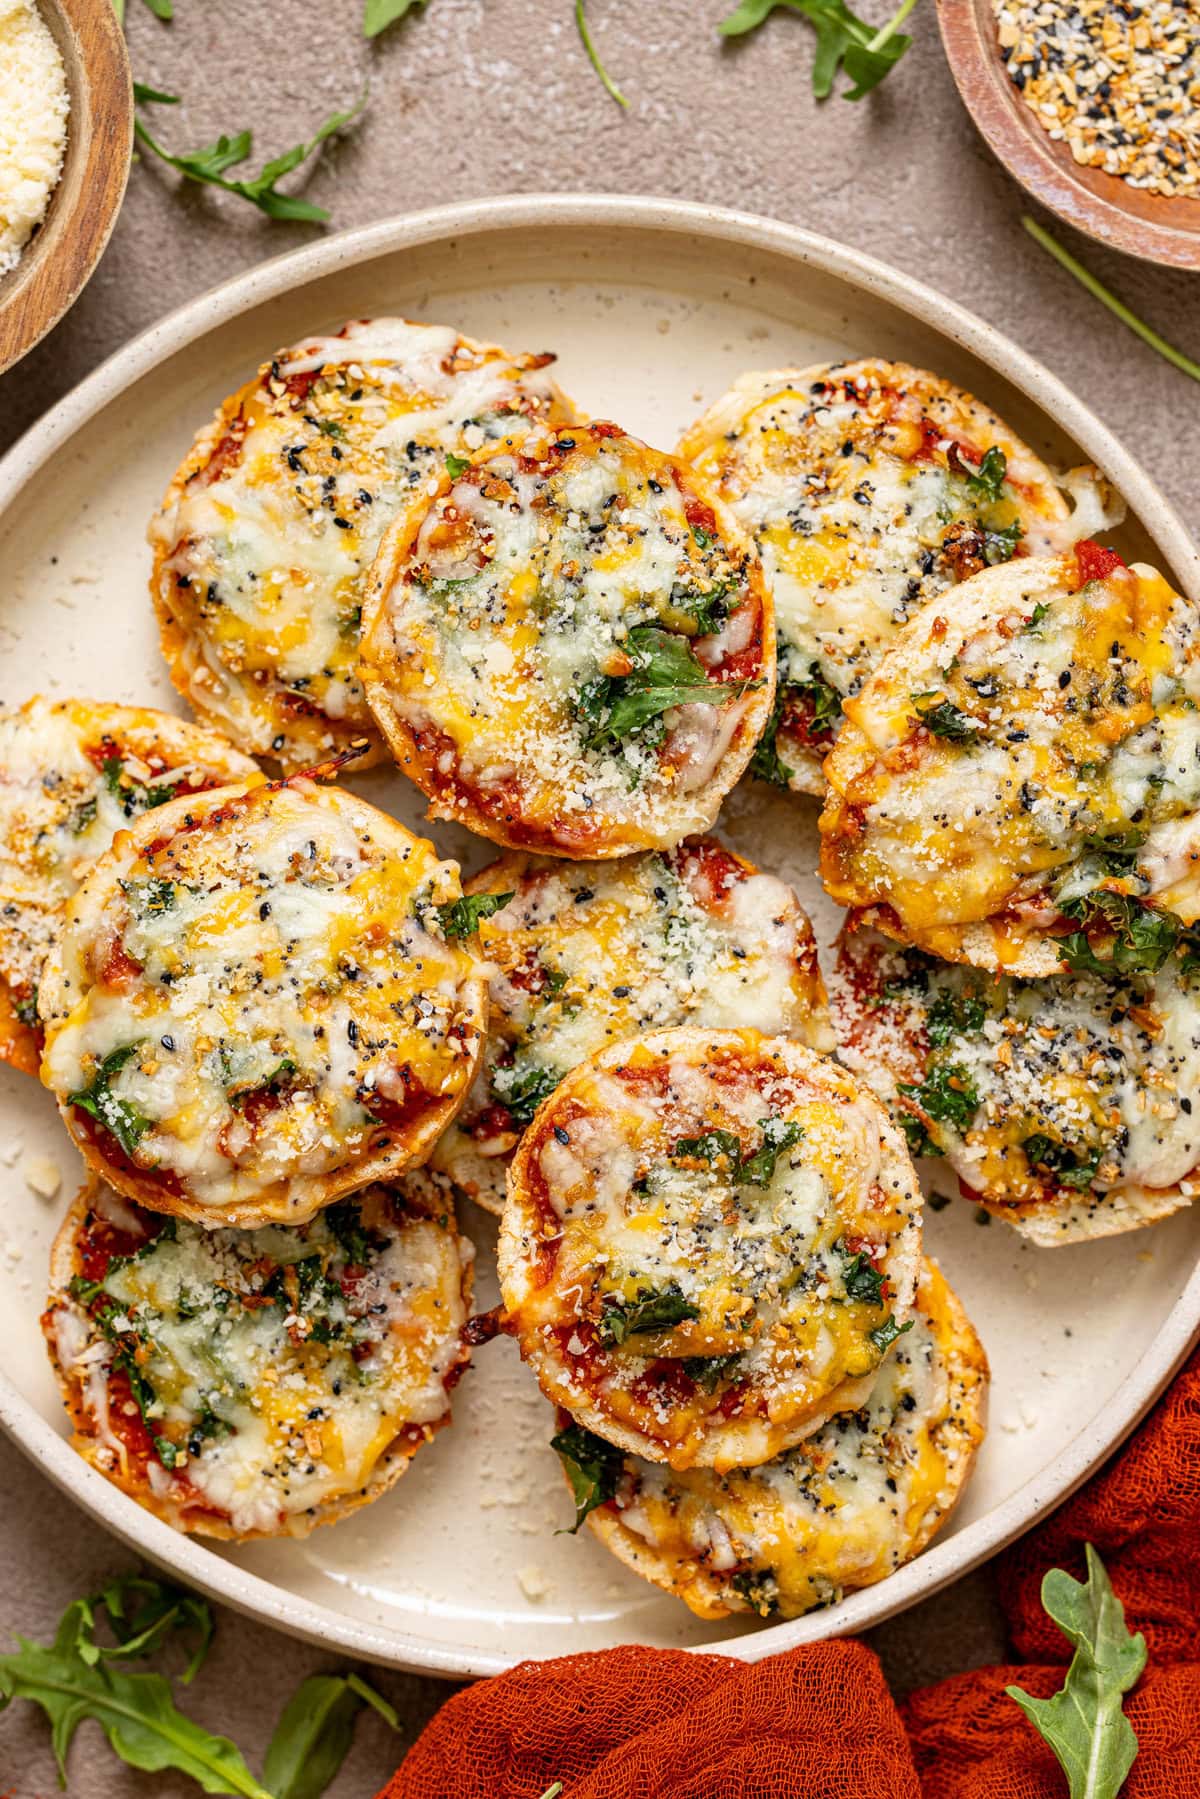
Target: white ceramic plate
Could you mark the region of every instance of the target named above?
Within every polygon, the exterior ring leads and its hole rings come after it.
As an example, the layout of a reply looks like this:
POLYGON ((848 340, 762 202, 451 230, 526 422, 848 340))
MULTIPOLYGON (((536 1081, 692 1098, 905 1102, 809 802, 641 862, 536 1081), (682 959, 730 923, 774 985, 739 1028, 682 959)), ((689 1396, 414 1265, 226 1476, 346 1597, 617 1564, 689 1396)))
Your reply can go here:
MULTIPOLYGON (((743 368, 880 352, 930 366, 990 401, 1032 445, 1062 467, 1088 456, 1103 466, 1131 503, 1122 547, 1157 561, 1200 598, 1200 564, 1177 517, 1112 436, 1045 370, 979 321, 899 274, 798 230, 692 205, 614 198, 523 198, 428 212, 333 239, 266 265, 187 306, 122 351, 52 411, 0 466, 0 698, 16 703, 35 690, 174 705, 153 638, 144 524, 194 430, 273 348, 351 317, 386 311, 445 321, 516 348, 557 349, 561 382, 592 414, 611 415, 662 447, 743 368)), ((1200 1322, 1200 1273, 1194 1272, 1200 1218, 1184 1214, 1136 1236, 1039 1253, 996 1222, 983 1230, 963 1203, 927 1217, 927 1238, 979 1326, 994 1370, 991 1432, 960 1512, 930 1551, 883 1583, 791 1625, 707 1624, 625 1571, 589 1536, 554 1535, 571 1510, 548 1440, 551 1415, 509 1341, 487 1346, 456 1396, 455 1419, 387 1499, 305 1542, 218 1549, 170 1532, 73 1457, 38 1327, 49 1241, 79 1169, 49 1098, 25 1077, 0 1074, 0 1315, 3 1333, 0 1421, 53 1478, 118 1535, 195 1586, 295 1633, 394 1665, 457 1674, 493 1673, 520 1659, 626 1642, 717 1647, 748 1659, 872 1623, 964 1572, 1064 1496, 1137 1420, 1183 1356, 1200 1322), (19 1168, 25 1153, 52 1153, 64 1171, 63 1194, 49 1205, 26 1190, 19 1168)), ((816 883, 814 808, 750 787, 732 796, 721 827, 735 845, 795 883, 826 944, 837 917, 816 883)), ((361 786, 419 830, 419 796, 398 777, 375 773, 361 786)), ((490 1222, 464 1202, 466 1222, 480 1244, 480 1305, 494 1302, 490 1222)), ((442 828, 432 834, 473 869, 489 858, 488 846, 442 828)))

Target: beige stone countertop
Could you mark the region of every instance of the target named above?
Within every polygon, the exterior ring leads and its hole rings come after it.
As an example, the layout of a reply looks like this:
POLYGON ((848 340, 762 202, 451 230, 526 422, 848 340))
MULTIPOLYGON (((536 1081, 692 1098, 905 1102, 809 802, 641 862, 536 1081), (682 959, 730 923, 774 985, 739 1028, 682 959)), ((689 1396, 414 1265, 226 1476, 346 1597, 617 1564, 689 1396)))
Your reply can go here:
MULTIPOLYGON (((184 95, 185 105, 155 111, 159 137, 189 147, 252 124, 257 168, 369 87, 369 109, 354 133, 329 149, 304 191, 331 210, 335 229, 458 199, 525 191, 611 191, 675 196, 743 208, 807 227, 890 262, 976 311, 1044 361, 1120 435, 1192 526, 1200 517, 1200 392, 1083 294, 1019 229, 1026 201, 975 135, 944 64, 932 0, 921 0, 909 23, 916 43, 883 88, 863 103, 815 102, 808 83, 814 36, 806 21, 781 9, 750 41, 723 47, 714 28, 731 0, 589 0, 589 22, 611 72, 632 101, 626 114, 607 97, 583 56, 568 0, 431 0, 372 47, 359 36, 360 0, 279 0, 258 8, 223 0, 176 0, 176 23, 161 25, 140 0, 129 0, 128 33, 138 79, 184 95)), ((136 164, 112 245, 69 318, 0 385, 0 451, 105 356, 169 309, 257 261, 311 240, 315 228, 271 223, 234 198, 177 184, 161 164, 136 164)), ((131 1563, 129 1555, 45 1482, 11 1444, 0 1442, 2 1630, 47 1640, 64 1605, 131 1563)), ((224 1612, 211 1660, 183 1701, 208 1726, 234 1738, 256 1768, 282 1703, 305 1674, 346 1664, 224 1612)), ((1004 1642, 985 1570, 871 1633, 898 1691, 1001 1655, 1004 1642)), ((1140 265, 1053 228, 1141 316, 1200 357, 1200 277, 1140 265)), ((370 1799, 449 1686, 381 1671, 375 1677, 406 1722, 402 1740, 369 1714, 331 1799, 370 1799)), ((0 1788, 16 1799, 48 1799, 56 1785, 47 1729, 35 1708, 16 1703, 0 1719, 0 1788)), ((87 1724, 73 1750, 71 1791, 88 1799, 181 1799, 198 1791, 190 1782, 126 1771, 87 1724)))

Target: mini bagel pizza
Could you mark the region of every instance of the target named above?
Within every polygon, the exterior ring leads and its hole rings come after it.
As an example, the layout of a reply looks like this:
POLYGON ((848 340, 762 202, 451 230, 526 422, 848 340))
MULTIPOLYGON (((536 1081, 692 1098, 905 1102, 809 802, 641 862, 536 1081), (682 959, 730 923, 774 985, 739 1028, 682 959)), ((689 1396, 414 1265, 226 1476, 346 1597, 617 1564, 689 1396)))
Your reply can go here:
POLYGON ((179 796, 259 778, 255 765, 217 734, 155 710, 81 700, 53 701, 38 695, 15 709, 0 708, 0 1059, 36 1075, 42 1034, 37 1020, 37 992, 46 955, 65 906, 88 867, 130 820, 179 796))
POLYGON ((612 1045, 565 1076, 524 1133, 513 1160, 498 1252, 505 1321, 549 1398, 618 1448, 678 1468, 751 1466, 768 1460, 815 1430, 831 1415, 864 1401, 884 1353, 909 1321, 920 1255, 921 1194, 903 1139, 871 1094, 837 1066, 788 1039, 687 1026, 612 1045))
POLYGON ((480 948, 492 969, 488 1037, 479 1073, 464 1108, 436 1146, 432 1163, 490 1211, 503 1209, 507 1161, 539 1104, 569 1069, 615 1040, 673 1025, 742 1026, 793 1037, 821 1051, 833 1047, 812 929, 791 888, 708 838, 697 838, 669 851, 649 852, 606 863, 570 863, 510 853, 468 882, 467 892, 477 903, 480 948))
POLYGON ((171 804, 134 822, 91 871, 70 903, 39 994, 47 1041, 41 1072, 88 1164, 129 1200, 210 1225, 304 1221, 326 1203, 421 1162, 467 1093, 480 1055, 486 1014, 486 971, 456 937, 461 899, 457 865, 440 861, 432 846, 348 792, 295 777, 271 786, 230 788, 171 804))
POLYGON ((155 557, 151 589, 172 680, 194 709, 242 747, 293 770, 319 762, 374 728, 355 673, 364 579, 385 528, 446 466, 521 423, 570 421, 574 410, 547 373, 551 355, 519 355, 463 337, 451 328, 380 318, 350 322, 337 335, 313 337, 279 353, 223 404, 183 461, 149 530, 155 557))
POLYGON ((846 1592, 878 1582, 921 1551, 947 1519, 961 1495, 985 1429, 988 1369, 982 1346, 957 1299, 934 1264, 924 1261, 910 1330, 889 1350, 862 1405, 831 1417, 819 1431, 765 1465, 719 1473, 709 1467, 677 1471, 623 1453, 568 1422, 554 1440, 583 1516, 599 1539, 632 1571, 675 1594, 704 1619, 748 1612, 783 1620, 838 1601, 846 1592))
POLYGON ((42 1327, 74 1426, 76 1450, 117 1486, 176 1529, 218 1538, 298 1537, 377 1498, 399 1478, 421 1445, 450 1420, 451 1392, 468 1359, 462 1336, 470 1305, 473 1249, 458 1233, 447 1194, 422 1174, 394 1186, 374 1185, 301 1225, 209 1229, 133 1207, 100 1182, 83 1191, 60 1230, 52 1256, 51 1292, 42 1327))
POLYGON ((776 612, 779 676, 775 713, 754 760, 754 773, 797 791, 822 794, 821 762, 837 732, 844 698, 856 692, 906 619, 928 601, 976 571, 1027 553, 1046 554, 1115 521, 1093 470, 1080 469, 1067 478, 1079 503, 1072 514, 1053 475, 998 417, 969 394, 935 375, 903 364, 871 359, 847 364, 747 373, 685 434, 678 451, 709 477, 760 550, 776 612))
POLYGON ((509 847, 583 859, 667 846, 713 823, 722 800, 746 766, 772 706, 774 650, 772 613, 756 552, 701 479, 682 462, 649 448, 608 423, 508 440, 443 473, 433 494, 391 529, 380 550, 364 620, 362 675, 370 703, 400 765, 430 798, 430 817, 454 819, 509 847))
POLYGON ((1200 1115, 1194 1115, 1191 1096, 1200 1088, 1200 974, 1174 954, 1154 974, 1029 980, 943 963, 868 931, 843 933, 831 993, 842 1061, 873 1088, 905 1130, 914 1154, 944 1155, 966 1194, 1043 1246, 1109 1235, 1151 1223, 1191 1203, 1200 1186, 1200 1115))
POLYGON ((846 703, 846 723, 825 766, 829 787, 821 822, 821 876, 835 901, 866 911, 866 921, 939 957, 1029 976, 1109 966, 1121 973, 1155 970, 1200 914, 1200 612, 1148 566, 1125 567, 1115 553, 1085 541, 1063 557, 1018 561, 977 574, 955 591, 953 605, 934 600, 910 622, 857 696, 846 703))

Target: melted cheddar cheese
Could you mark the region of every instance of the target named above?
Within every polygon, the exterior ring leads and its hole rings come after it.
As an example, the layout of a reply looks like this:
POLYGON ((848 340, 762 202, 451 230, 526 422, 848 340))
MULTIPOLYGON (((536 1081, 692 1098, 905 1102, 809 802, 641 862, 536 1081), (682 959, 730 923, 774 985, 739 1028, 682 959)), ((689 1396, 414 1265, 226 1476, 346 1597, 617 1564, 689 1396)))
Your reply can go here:
POLYGON ((580 858, 661 846, 712 823, 722 799, 744 768, 771 704, 774 636, 758 558, 730 521, 718 517, 705 487, 685 466, 605 424, 506 442, 444 477, 424 508, 396 526, 381 551, 365 620, 362 669, 368 697, 402 767, 430 797, 432 816, 456 818, 497 842, 580 858))
POLYGON ((833 1411, 856 1402, 911 1308, 920 1233, 920 1192, 901 1138, 867 1091, 813 1052, 781 1038, 683 1027, 612 1046, 565 1077, 525 1134, 514 1159, 499 1249, 506 1321, 550 1398, 613 1442, 675 1467, 755 1465, 802 1438, 833 1411))
POLYGON ((632 1568, 678 1594, 701 1617, 751 1611, 764 1617, 791 1618, 838 1601, 845 1592, 879 1582, 921 1549, 944 1521, 959 1494, 980 1439, 987 1375, 981 1345, 935 1267, 925 1263, 912 1327, 889 1352, 864 1403, 833 1418, 807 1440, 762 1466, 719 1474, 707 1468, 673 1472, 636 1457, 619 1458, 613 1499, 591 1515, 592 1530, 632 1568))
POLYGON ((390 519, 426 492, 446 464, 524 423, 570 421, 573 410, 545 370, 552 357, 517 355, 463 338, 451 328, 384 318, 349 323, 337 336, 312 338, 280 353, 224 405, 179 469, 150 532, 155 558, 152 591, 174 682, 196 710, 246 748, 293 768, 316 762, 372 725, 355 671, 365 576, 390 519))
POLYGON ((471 893, 493 895, 506 902, 479 923, 480 948, 492 968, 486 1053, 468 1101, 435 1150, 433 1163, 490 1210, 502 1209, 507 1162, 533 1112, 567 1071, 608 1044, 653 1029, 684 1024, 755 1029, 796 1038, 821 1051, 833 1047, 811 926, 786 883, 758 871, 711 839, 693 839, 672 851, 646 853, 610 863, 566 863, 513 855, 499 861, 469 884, 471 893))
POLYGON ((11 1014, 7 1030, 0 1022, 0 1056, 36 1074, 38 1058, 37 990, 44 961, 65 907, 89 867, 133 819, 175 797, 258 777, 254 764, 216 734, 153 710, 76 700, 52 701, 38 695, 17 709, 0 709, 0 1015, 11 1014))
POLYGON ((855 693, 904 623, 920 606, 978 569, 1022 554, 1060 548, 1107 522, 1093 495, 1073 518, 1048 468, 972 396, 931 374, 899 364, 868 360, 839 366, 745 374, 685 435, 679 450, 707 475, 759 547, 775 604, 780 684, 772 727, 755 761, 755 772, 798 791, 822 793, 820 762, 836 733, 843 699, 855 693))
MULTIPOLYGON (((1113 553, 1084 543, 1064 558, 1026 561, 976 575, 958 591, 954 607, 934 603, 912 622, 858 696, 846 703, 847 726, 825 767, 830 789, 822 819, 822 876, 832 896, 845 905, 874 908, 878 923, 935 954, 1033 974, 1053 971, 1060 957, 1056 944, 1079 925, 1097 957, 1127 967, 1147 909, 1169 912, 1185 927, 1200 917, 1200 614, 1149 567, 1125 568, 1113 553)), ((1068 946, 1065 960, 1079 967, 1084 952, 1068 946)))
POLYGON ((424 1178, 398 1188, 373 1187, 301 1226, 211 1230, 140 1211, 100 1187, 69 1216, 57 1262, 63 1277, 42 1322, 77 1424, 77 1447, 110 1478, 178 1528, 229 1537, 298 1535, 382 1491, 450 1412, 450 1389, 466 1359, 461 1337, 470 1299, 471 1246, 459 1237, 445 1195, 424 1178))
POLYGON ((481 1047, 486 995, 485 972, 466 949, 446 939, 439 907, 452 905, 461 893, 456 865, 440 861, 431 845, 350 794, 297 777, 283 785, 225 790, 196 802, 176 801, 120 837, 73 898, 41 991, 47 1042, 41 1076, 60 1101, 69 1130, 127 1196, 170 1212, 239 1224, 306 1217, 328 1200, 419 1160, 469 1088, 481 1047))
POLYGON ((946 964, 865 931, 843 935, 831 995, 842 1061, 869 1082, 904 1127, 915 1152, 942 1155, 971 1194, 1014 1224, 1039 1226, 1039 1240, 1052 1242, 1134 1228, 1189 1203, 1200 1152, 1200 1118, 1190 1097, 1200 1090, 1200 975, 1173 956, 1154 974, 1108 978, 1082 973, 1070 979, 1027 980, 946 964))

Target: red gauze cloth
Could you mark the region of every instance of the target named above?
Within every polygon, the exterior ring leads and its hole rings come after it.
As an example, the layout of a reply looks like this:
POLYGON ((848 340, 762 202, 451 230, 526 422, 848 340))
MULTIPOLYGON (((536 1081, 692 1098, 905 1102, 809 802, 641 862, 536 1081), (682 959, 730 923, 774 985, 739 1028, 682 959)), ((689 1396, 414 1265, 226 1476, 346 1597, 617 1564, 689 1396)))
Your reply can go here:
POLYGON ((1067 1784, 1052 1754, 1003 1689, 1010 1682, 1045 1697, 1062 1684, 1070 1648, 1039 1605, 1042 1575, 1053 1565, 1084 1578, 1083 1542, 1091 1541, 1102 1556, 1131 1628, 1145 1632, 1150 1656, 1146 1672, 1124 1705, 1141 1745, 1122 1799, 1196 1799, 1200 1794, 1200 1358, 1196 1355, 1130 1443, 1063 1508, 998 1561, 998 1579, 1017 1660, 1005 1667, 977 1669, 916 1693, 898 1710, 873 1652, 856 1641, 829 1641, 748 1665, 727 1658, 630 1647, 523 1665, 452 1697, 426 1729, 380 1799, 537 1799, 556 1780, 565 1783, 564 1799, 1064 1799, 1067 1784))

